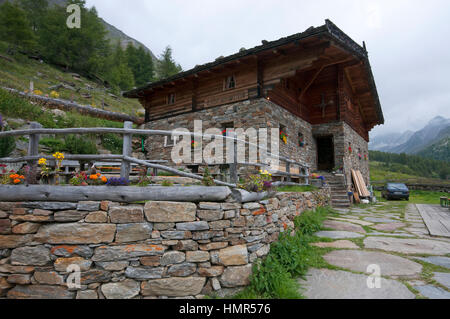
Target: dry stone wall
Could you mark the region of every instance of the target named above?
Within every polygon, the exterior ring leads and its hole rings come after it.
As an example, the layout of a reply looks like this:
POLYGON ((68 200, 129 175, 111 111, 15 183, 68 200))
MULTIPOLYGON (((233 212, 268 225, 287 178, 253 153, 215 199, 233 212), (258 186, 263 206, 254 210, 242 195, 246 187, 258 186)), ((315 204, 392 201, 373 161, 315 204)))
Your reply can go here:
POLYGON ((162 202, 152 201, 145 204, 122 204, 111 202, 0 202, 0 298, 19 299, 23 298, 92 299, 153 298, 197 298, 215 292, 222 294, 230 293, 248 284, 252 269, 252 263, 268 254, 271 243, 277 240, 280 233, 293 226, 293 218, 308 209, 328 204, 330 194, 328 188, 310 193, 279 193, 273 198, 267 200, 242 204, 235 202, 230 198, 224 202, 162 202), (72 266, 79 270, 80 287, 69 288, 66 282, 73 282, 72 266))

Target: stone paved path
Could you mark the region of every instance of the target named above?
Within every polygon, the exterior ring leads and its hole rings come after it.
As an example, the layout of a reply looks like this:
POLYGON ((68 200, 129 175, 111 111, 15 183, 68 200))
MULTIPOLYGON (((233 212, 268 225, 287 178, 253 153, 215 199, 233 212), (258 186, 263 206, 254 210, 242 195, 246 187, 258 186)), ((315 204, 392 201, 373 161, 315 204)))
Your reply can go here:
POLYGON ((301 285, 301 292, 305 297, 313 299, 410 299, 415 298, 450 299, 450 239, 442 237, 434 237, 430 235, 415 205, 402 202, 382 202, 363 208, 340 209, 324 223, 323 229, 315 235, 328 240, 312 244, 323 250, 323 258, 329 266, 321 269, 311 268, 305 280, 298 279, 301 285), (381 278, 374 275, 378 269, 380 272, 381 278), (374 284, 381 286, 372 288, 374 284))

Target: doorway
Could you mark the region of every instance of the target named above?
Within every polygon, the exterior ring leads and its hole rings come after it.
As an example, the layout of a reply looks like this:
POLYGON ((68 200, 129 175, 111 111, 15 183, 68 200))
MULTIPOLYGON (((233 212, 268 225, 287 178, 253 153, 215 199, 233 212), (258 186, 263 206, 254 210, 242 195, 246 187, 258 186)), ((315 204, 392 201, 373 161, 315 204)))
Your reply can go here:
POLYGON ((322 136, 316 137, 317 147, 317 156, 318 170, 325 171, 332 171, 335 166, 334 153, 334 145, 333 136, 322 136))

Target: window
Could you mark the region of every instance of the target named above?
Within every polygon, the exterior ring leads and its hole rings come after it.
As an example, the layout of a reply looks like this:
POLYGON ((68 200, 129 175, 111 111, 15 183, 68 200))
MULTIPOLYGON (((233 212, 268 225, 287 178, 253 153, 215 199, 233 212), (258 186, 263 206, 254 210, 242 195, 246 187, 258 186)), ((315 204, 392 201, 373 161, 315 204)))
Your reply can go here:
POLYGON ((299 147, 304 147, 305 145, 305 143, 304 134, 300 132, 298 134, 298 143, 299 147))
POLYGON ((164 147, 171 147, 176 145, 177 141, 177 137, 167 136, 163 137, 165 138, 164 143, 164 147))
POLYGON ((234 75, 233 75, 226 77, 225 88, 226 90, 233 89, 236 87, 236 83, 234 75))
POLYGON ((230 131, 234 131, 234 122, 229 122, 227 123, 223 123, 222 126, 222 134, 223 136, 227 136, 227 128, 229 132, 230 131))
POLYGON ((167 103, 168 105, 172 105, 175 104, 176 98, 176 97, 175 93, 172 93, 168 95, 167 98, 167 103))

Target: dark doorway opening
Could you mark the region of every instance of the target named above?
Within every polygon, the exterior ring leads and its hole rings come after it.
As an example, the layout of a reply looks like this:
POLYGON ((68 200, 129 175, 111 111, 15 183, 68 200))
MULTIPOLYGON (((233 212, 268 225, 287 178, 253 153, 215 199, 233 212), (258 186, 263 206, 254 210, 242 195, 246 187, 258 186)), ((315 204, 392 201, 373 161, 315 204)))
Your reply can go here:
POLYGON ((334 142, 332 136, 322 136, 320 137, 316 137, 317 145, 317 156, 318 170, 325 171, 332 171, 335 165, 334 156, 334 142))

